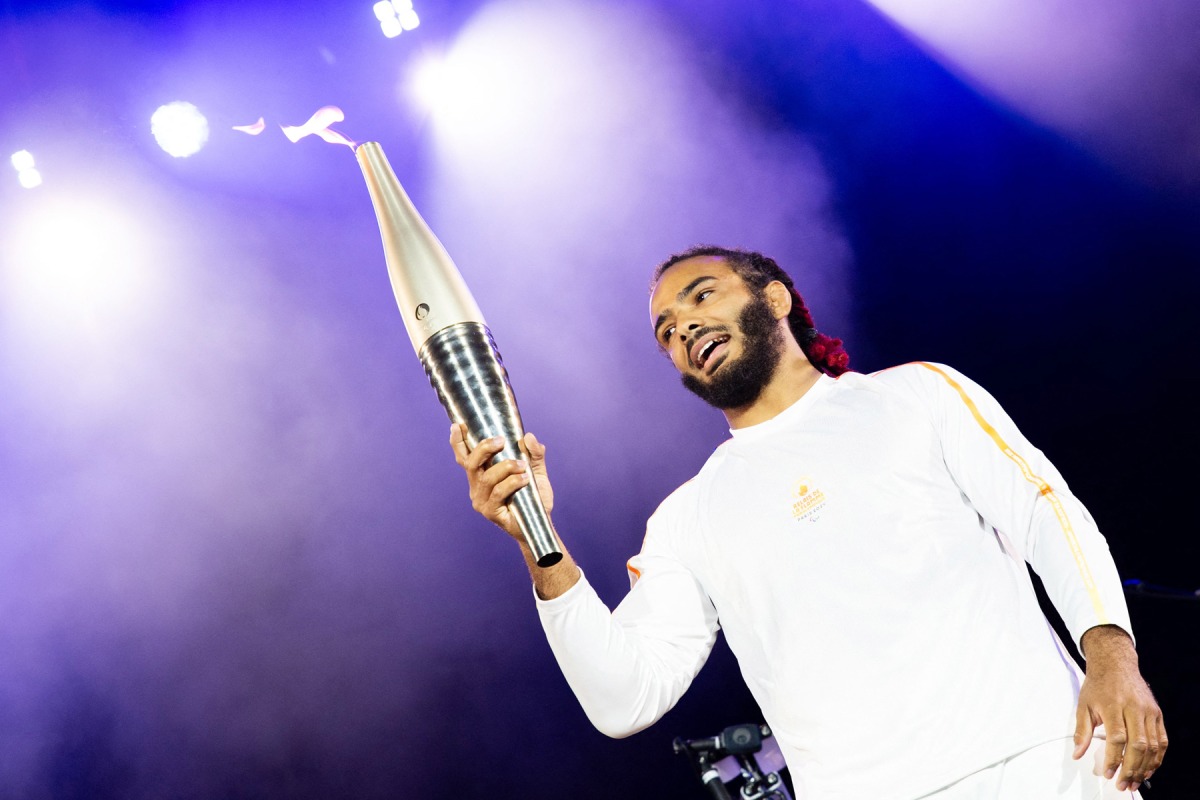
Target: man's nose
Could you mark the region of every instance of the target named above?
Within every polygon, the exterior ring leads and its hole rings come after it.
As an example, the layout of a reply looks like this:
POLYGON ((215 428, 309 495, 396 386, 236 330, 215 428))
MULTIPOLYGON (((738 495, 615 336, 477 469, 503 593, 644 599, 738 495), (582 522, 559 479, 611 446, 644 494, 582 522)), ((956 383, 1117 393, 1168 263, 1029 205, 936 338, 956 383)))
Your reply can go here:
POLYGON ((690 320, 684 319, 680 321, 679 327, 681 338, 686 342, 693 337, 698 330, 702 328, 702 323, 697 319, 690 320))

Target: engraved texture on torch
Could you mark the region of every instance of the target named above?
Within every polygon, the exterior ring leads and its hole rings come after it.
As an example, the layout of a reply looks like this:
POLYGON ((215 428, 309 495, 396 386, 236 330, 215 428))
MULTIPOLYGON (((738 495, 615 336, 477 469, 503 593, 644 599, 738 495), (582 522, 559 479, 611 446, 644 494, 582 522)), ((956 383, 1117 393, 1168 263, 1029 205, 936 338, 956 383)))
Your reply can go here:
MULTIPOLYGON (((466 424, 468 446, 472 449, 484 439, 500 435, 505 443, 504 449, 494 457, 493 462, 524 458, 517 444, 523 438, 524 430, 518 408, 500 354, 488 329, 480 323, 460 323, 441 330, 428 339, 418 354, 429 378, 452 422, 466 424)), ((562 559, 562 553, 535 483, 531 482, 515 493, 510 503, 526 540, 540 566, 550 566, 562 559)))

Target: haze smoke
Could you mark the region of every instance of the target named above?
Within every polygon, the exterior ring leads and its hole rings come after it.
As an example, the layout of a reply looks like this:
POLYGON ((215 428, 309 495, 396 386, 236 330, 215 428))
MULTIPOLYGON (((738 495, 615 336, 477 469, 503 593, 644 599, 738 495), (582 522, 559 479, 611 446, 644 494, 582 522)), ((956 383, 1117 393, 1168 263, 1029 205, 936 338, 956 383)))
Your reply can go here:
POLYGON ((1035 119, 1079 141, 1121 169, 1168 186, 1195 186, 1200 178, 1200 4, 1187 0, 1168 0, 1152 3, 1124 0, 1084 3, 1049 3, 1038 0, 988 0, 979 2, 872 0, 884 11, 980 88, 1035 119))

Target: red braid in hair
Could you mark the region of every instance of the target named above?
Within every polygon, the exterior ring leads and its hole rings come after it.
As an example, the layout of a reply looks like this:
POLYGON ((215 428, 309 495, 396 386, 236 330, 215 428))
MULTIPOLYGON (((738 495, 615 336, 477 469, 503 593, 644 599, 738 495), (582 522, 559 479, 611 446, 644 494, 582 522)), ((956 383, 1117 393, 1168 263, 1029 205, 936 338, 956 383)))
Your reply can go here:
POLYGON ((789 326, 794 337, 810 362, 821 372, 835 377, 849 371, 849 356, 845 350, 841 339, 829 337, 816 329, 811 314, 789 275, 772 259, 758 252, 701 245, 672 256, 656 268, 652 283, 657 283, 665 271, 676 263, 695 257, 714 256, 725 260, 753 291, 759 292, 773 281, 778 281, 788 288, 792 296, 792 307, 788 317, 789 326))
POLYGON ((810 362, 821 371, 832 376, 836 377, 849 370, 849 356, 843 347, 843 341, 839 338, 834 338, 822 333, 816 329, 809 311, 802 297, 793 286, 789 286, 793 300, 793 308, 789 315, 789 325, 810 362), (801 333, 797 335, 797 328, 802 326, 801 333))

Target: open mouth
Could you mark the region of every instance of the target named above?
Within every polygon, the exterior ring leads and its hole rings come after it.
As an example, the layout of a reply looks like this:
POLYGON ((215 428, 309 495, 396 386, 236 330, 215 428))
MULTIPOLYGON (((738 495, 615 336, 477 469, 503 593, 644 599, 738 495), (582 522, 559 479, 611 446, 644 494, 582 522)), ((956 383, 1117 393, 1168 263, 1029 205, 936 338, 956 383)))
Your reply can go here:
POLYGON ((719 333, 702 339, 694 345, 690 352, 690 357, 694 365, 703 372, 710 364, 714 369, 722 361, 719 357, 727 348, 727 344, 731 338, 729 334, 719 333))

